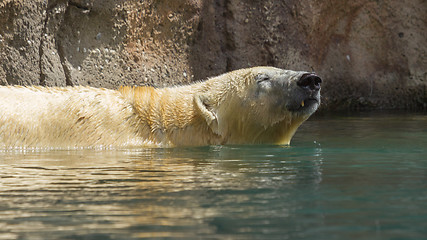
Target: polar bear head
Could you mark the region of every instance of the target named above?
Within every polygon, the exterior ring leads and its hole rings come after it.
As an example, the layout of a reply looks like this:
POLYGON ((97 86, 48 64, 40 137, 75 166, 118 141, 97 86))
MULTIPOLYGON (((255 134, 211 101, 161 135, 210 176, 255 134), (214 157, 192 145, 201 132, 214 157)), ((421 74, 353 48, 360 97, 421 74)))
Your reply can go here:
POLYGON ((253 68, 237 70, 208 80, 201 93, 196 96, 196 104, 213 132, 224 137, 226 142, 231 144, 252 143, 266 143, 289 144, 290 140, 298 127, 302 123, 317 110, 320 104, 320 92, 322 80, 317 75, 307 72, 286 70, 270 67, 257 67, 253 68))

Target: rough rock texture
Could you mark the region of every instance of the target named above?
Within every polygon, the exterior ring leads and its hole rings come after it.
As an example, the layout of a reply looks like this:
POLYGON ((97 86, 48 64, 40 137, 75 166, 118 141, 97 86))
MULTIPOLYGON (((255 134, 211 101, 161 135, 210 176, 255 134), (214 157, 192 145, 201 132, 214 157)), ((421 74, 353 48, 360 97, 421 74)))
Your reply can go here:
POLYGON ((150 85, 161 86, 183 84, 243 67, 259 65, 267 65, 296 70, 313 70, 323 77, 323 110, 377 108, 427 109, 427 2, 423 0, 388 1, 384 0, 288 0, 284 1, 190 0, 130 0, 126 1, 108 0, 0 0, 0 84, 41 85, 51 86, 84 85, 112 88, 122 85, 150 85))

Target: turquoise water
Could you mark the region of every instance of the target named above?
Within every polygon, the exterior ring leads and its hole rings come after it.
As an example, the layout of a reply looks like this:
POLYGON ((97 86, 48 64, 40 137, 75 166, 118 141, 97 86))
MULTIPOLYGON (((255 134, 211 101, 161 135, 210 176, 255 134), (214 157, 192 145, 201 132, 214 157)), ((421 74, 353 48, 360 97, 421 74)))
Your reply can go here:
POLYGON ((356 115, 318 116, 309 120, 299 129, 290 146, 215 146, 192 148, 50 151, 0 151, 0 239, 141 239, 145 238, 218 239, 427 239, 427 116, 423 114, 377 114, 365 113, 356 115))

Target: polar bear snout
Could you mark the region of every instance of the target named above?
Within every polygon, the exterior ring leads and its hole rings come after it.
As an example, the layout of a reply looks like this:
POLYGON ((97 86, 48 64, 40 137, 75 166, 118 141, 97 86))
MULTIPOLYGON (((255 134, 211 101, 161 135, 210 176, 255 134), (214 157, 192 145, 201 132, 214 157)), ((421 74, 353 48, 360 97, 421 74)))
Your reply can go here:
POLYGON ((310 115, 315 112, 320 104, 320 94, 322 79, 318 76, 312 73, 303 73, 300 77, 296 79, 295 84, 289 96, 289 100, 286 106, 289 111, 295 112, 297 111, 306 115, 310 115))
POLYGON ((321 87, 322 79, 316 75, 311 73, 306 73, 308 74, 303 74, 301 78, 297 81, 297 85, 302 88, 311 91, 319 91, 321 87))

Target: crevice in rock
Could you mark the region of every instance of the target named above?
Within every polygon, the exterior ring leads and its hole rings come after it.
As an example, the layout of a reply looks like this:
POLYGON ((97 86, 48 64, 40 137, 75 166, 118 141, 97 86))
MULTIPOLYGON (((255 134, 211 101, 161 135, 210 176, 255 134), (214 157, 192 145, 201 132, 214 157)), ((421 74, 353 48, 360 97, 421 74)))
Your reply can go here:
MULTIPOLYGON (((67 61, 65 56, 65 52, 63 44, 62 45, 61 41, 59 37, 56 42, 57 42, 56 46, 60 60, 61 65, 65 76, 65 82, 66 86, 74 86, 72 79, 71 72, 70 68, 67 65, 67 61)), ((66 8, 64 12, 64 17, 63 22, 67 21, 66 20, 66 16, 68 13, 70 6, 72 6, 80 8, 78 4, 70 0, 70 1, 67 2, 66 8)), ((61 26, 59 26, 58 29, 61 29, 61 26)))
POLYGON ((231 9, 230 8, 230 4, 231 4, 230 0, 225 0, 224 3, 224 10, 223 14, 224 20, 224 28, 223 33, 225 44, 226 69, 224 70, 229 71, 234 70, 233 67, 233 60, 231 54, 231 52, 235 50, 236 48, 236 44, 234 38, 234 33, 230 27, 228 23, 228 21, 233 19, 233 13, 231 9))
MULTIPOLYGON (((65 76, 65 82, 66 86, 74 86, 75 84, 72 80, 72 76, 70 67, 67 63, 66 55, 65 46, 61 41, 60 37, 56 39, 57 44, 56 45, 56 46, 60 60, 61 65, 65 76)), ((60 26, 58 26, 58 30, 62 28, 61 24, 66 24, 67 22, 67 15, 68 15, 71 8, 72 7, 79 9, 85 13, 87 13, 91 10, 90 5, 85 5, 80 2, 82 1, 78 1, 68 0, 66 3, 66 8, 64 12, 64 16, 63 21, 62 21, 60 26)))
POLYGON ((58 53, 65 77, 65 80, 66 86, 74 86, 73 82, 72 81, 71 71, 67 65, 67 62, 65 56, 64 48, 60 41, 61 40, 57 40, 57 47, 58 53))
POLYGON ((44 48, 48 39, 48 26, 50 18, 54 9, 58 6, 57 2, 52 3, 54 4, 49 5, 49 3, 48 3, 45 14, 46 14, 44 19, 43 22, 43 27, 41 32, 39 50, 39 68, 40 74, 39 81, 39 85, 43 86, 47 85, 46 81, 46 77, 47 77, 44 71, 44 67, 43 58, 45 56, 45 52, 44 48))
POLYGON ((43 69, 43 58, 44 52, 43 47, 45 43, 46 40, 45 40, 47 33, 47 26, 49 18, 49 16, 51 8, 48 7, 45 14, 47 14, 46 15, 43 21, 43 26, 40 37, 39 52, 39 69, 40 73, 39 80, 39 85, 44 86, 46 86, 46 76, 43 69))
POLYGON ((55 47, 59 57, 62 70, 65 76, 65 86, 74 86, 71 75, 71 71, 67 65, 66 57, 64 47, 61 41, 60 37, 58 37, 57 32, 60 28, 60 25, 65 23, 63 18, 54 28, 55 29, 50 29, 55 32, 49 33, 49 22, 53 18, 54 12, 59 6, 65 6, 65 11, 61 11, 65 19, 65 16, 69 10, 70 6, 76 7, 84 10, 88 10, 90 9, 77 3, 73 1, 69 0, 70 1, 59 1, 47 6, 46 15, 43 21, 43 26, 40 39, 39 52, 39 71, 40 69, 39 85, 44 86, 48 85, 46 81, 47 75, 44 70, 46 66, 44 60, 46 48, 48 44, 47 41, 49 41, 47 34, 54 34, 54 41, 56 42, 55 47))

